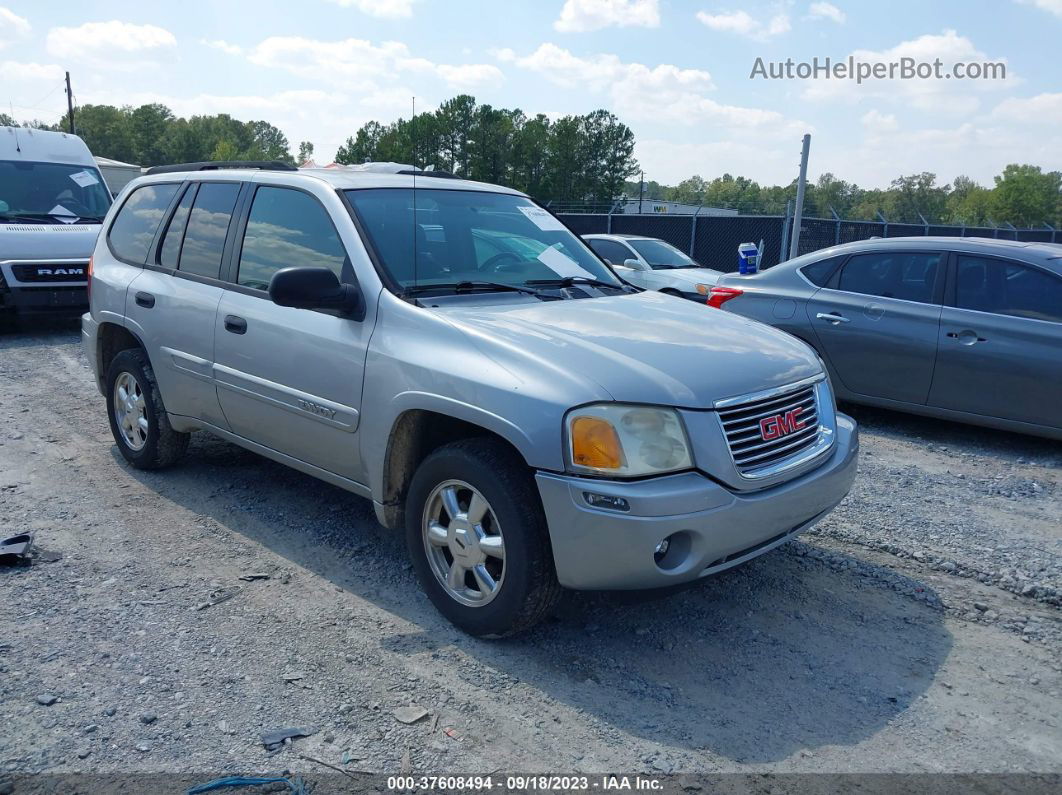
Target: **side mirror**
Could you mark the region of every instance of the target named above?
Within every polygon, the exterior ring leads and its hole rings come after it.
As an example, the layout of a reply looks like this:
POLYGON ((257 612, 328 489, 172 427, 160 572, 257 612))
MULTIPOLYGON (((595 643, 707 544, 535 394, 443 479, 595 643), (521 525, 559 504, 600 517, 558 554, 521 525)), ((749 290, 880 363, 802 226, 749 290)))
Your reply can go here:
POLYGON ((634 258, 629 258, 623 261, 623 266, 635 270, 642 270, 642 266, 639 260, 634 258))
POLYGON ((291 267, 278 270, 271 278, 268 292, 272 301, 281 306, 309 309, 335 309, 359 319, 364 316, 364 305, 361 294, 357 287, 340 283, 335 274, 326 267, 291 267))

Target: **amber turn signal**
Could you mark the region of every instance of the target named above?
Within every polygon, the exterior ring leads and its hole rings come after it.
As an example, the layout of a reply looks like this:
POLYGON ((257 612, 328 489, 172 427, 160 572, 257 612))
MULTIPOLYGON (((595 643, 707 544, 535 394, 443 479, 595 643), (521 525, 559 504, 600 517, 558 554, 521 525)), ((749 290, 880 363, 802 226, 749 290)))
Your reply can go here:
POLYGON ((617 434, 611 423, 597 417, 583 416, 574 419, 571 424, 572 462, 579 466, 596 469, 620 469, 623 465, 623 451, 617 434))

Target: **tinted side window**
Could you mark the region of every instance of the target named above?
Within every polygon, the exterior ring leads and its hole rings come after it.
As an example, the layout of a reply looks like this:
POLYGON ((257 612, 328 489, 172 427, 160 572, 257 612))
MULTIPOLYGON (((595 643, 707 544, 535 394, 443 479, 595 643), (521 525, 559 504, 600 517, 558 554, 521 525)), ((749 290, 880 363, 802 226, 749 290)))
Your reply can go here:
POLYGON ((841 272, 838 286, 840 290, 887 298, 892 298, 932 304, 934 284, 941 257, 941 253, 907 252, 883 252, 854 256, 846 263, 841 272))
POLYGON ((178 268, 184 272, 218 279, 227 230, 240 188, 238 183, 201 183, 188 219, 178 268))
POLYGON ((192 202, 195 196, 197 185, 191 184, 181 198, 163 236, 158 263, 164 267, 172 269, 177 269, 182 244, 192 202))
POLYGON ((624 246, 613 241, 597 239, 593 239, 587 242, 593 250, 607 262, 614 265, 622 265, 626 259, 635 257, 635 255, 624 246))
POLYGON ((291 267, 324 267, 332 270, 342 281, 346 254, 338 235, 325 209, 312 196, 296 190, 271 187, 259 187, 252 203, 240 257, 238 283, 245 286, 264 290, 268 288, 271 277, 279 269, 291 267))
POLYGON ((810 264, 800 269, 800 271, 810 282, 819 287, 823 287, 829 280, 842 257, 831 257, 810 264))
POLYGON ((1062 322, 1062 279, 1052 275, 1016 262, 962 255, 957 259, 956 286, 956 307, 1006 315, 1058 322, 1062 322))
POLYGON ((148 250, 164 214, 179 187, 179 184, 168 184, 148 185, 135 189, 125 202, 114 221, 108 233, 108 239, 113 252, 121 259, 140 264, 145 263, 148 250))

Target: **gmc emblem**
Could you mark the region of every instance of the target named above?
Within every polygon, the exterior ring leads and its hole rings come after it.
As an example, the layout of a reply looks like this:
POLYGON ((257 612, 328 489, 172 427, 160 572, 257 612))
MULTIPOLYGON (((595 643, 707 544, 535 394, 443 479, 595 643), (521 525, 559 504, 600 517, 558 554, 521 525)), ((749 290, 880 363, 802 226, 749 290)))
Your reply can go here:
POLYGON ((799 407, 785 413, 765 418, 760 421, 760 431, 763 441, 770 441, 790 434, 804 428, 807 424, 798 416, 804 411, 803 407, 799 407))

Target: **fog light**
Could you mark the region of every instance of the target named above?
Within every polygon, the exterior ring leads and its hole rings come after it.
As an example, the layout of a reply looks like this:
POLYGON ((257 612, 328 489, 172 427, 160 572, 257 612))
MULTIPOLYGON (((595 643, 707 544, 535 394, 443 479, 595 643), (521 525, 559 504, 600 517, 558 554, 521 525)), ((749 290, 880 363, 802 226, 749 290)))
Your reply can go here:
POLYGON ((584 498, 591 507, 625 512, 629 512, 630 508, 629 502, 625 498, 588 492, 584 492, 584 498))
POLYGON ((666 538, 656 546, 654 553, 654 559, 658 564, 664 558, 670 546, 670 540, 666 538))

